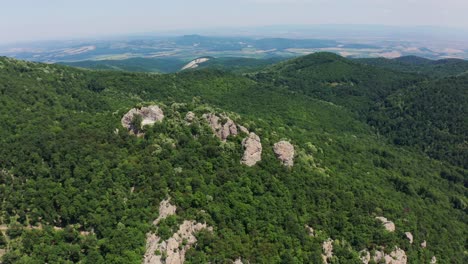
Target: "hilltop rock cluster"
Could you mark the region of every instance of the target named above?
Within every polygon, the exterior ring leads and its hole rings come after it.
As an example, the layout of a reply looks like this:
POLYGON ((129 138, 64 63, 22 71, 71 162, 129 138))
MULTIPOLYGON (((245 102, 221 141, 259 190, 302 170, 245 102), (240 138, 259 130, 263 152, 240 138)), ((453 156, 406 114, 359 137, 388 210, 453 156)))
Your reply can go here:
POLYGON ((150 105, 150 106, 138 108, 134 108, 130 110, 122 117, 121 122, 122 126, 126 128, 129 132, 138 136, 143 136, 144 134, 141 129, 145 126, 150 126, 157 122, 161 122, 164 118, 164 114, 160 107, 156 105, 150 105), (141 121, 138 125, 135 122, 137 116, 141 117, 141 121))
MULTIPOLYGON (((234 122, 231 118, 224 114, 205 113, 201 116, 208 124, 216 137, 218 137, 221 141, 226 142, 229 136, 235 137, 242 133, 249 135, 241 142, 244 149, 244 153, 241 159, 241 164, 248 166, 255 166, 262 158, 262 146, 260 137, 243 126, 234 122)), ((155 104, 150 106, 130 109, 121 119, 121 124, 132 134, 139 136, 145 135, 142 129, 145 126, 150 126, 157 122, 162 122, 164 118, 164 114, 161 108, 155 104)), ((273 151, 282 164, 287 167, 292 167, 294 163, 295 150, 293 145, 287 141, 280 141, 273 145, 273 151)), ((195 112, 189 111, 185 116, 184 120, 187 125, 191 125, 197 118, 195 112)))

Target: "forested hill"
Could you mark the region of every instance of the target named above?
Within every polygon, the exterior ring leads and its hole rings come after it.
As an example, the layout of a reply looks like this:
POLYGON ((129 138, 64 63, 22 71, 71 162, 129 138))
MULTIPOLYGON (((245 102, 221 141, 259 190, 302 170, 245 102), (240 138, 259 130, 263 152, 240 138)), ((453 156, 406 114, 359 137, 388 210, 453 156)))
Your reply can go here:
MULTIPOLYGON (((230 263, 238 259, 245 263, 322 263, 324 253, 327 263, 362 263, 363 255, 404 255, 410 263, 428 263, 436 257, 438 263, 465 263, 467 229, 466 170, 449 156, 432 159, 419 150, 419 143, 400 146, 393 143, 399 132, 417 130, 401 120, 401 131, 385 119, 399 113, 389 103, 398 105, 404 97, 408 116, 423 119, 422 130, 427 123, 447 117, 445 110, 456 115, 466 109, 464 78, 442 79, 435 83, 416 74, 400 74, 359 64, 330 54, 317 54, 265 68, 256 74, 242 75, 210 69, 169 74, 156 74, 82 70, 64 66, 25 62, 2 57, 0 63, 0 252, 2 263, 143 263, 148 233, 167 241, 189 219, 209 227, 195 234, 196 241, 182 240, 179 247, 185 250, 185 263, 230 263), (429 105, 414 101, 427 91, 440 95, 439 82, 449 83, 451 93, 460 97, 446 96, 439 104, 461 104, 458 110, 443 106, 441 112, 427 113, 429 105), (141 116, 131 115, 130 130, 122 126, 122 118, 128 113, 137 113, 147 106, 157 107, 165 117, 154 125, 142 127, 141 116), (241 132, 219 139, 207 120, 210 113, 232 131, 233 122, 252 134, 241 132), (286 167, 279 159, 274 146, 284 141, 294 145, 294 166, 286 167), (251 166, 243 163, 247 143, 262 145, 261 160, 251 166), (177 208, 174 214, 160 221, 160 202, 168 198, 177 208), (372 115, 366 120, 364 108, 379 112, 384 116, 372 115), (333 245, 332 253, 323 251, 324 245, 333 245), (393 128, 387 133, 378 133, 384 127, 393 128)), ((462 131, 466 120, 453 117, 436 126, 455 133, 462 131)), ((167 259, 167 252, 158 250, 149 253, 167 259)))
MULTIPOLYGON (((366 122, 397 144, 415 147, 432 157, 444 160, 463 167, 467 168, 468 164, 467 133, 468 86, 467 81, 468 75, 464 74, 440 79, 410 72, 404 72, 405 68, 399 68, 400 72, 358 63, 331 53, 317 53, 274 65, 252 76, 257 81, 264 82, 296 92, 343 106, 357 114, 362 121, 366 122)), ((432 61, 416 57, 411 59, 414 65, 425 65, 432 61)), ((449 67, 441 66, 441 71, 454 73, 449 67)), ((406 61, 410 59, 401 57, 402 61, 406 61)), ((462 61, 467 66, 468 62, 462 61)), ((437 64, 443 64, 440 60, 437 64)))
POLYGON ((433 78, 437 78, 464 74, 468 74, 468 61, 460 59, 448 59, 432 60, 414 56, 405 56, 393 59, 379 58, 366 58, 354 59, 356 62, 398 71, 418 73, 433 78))

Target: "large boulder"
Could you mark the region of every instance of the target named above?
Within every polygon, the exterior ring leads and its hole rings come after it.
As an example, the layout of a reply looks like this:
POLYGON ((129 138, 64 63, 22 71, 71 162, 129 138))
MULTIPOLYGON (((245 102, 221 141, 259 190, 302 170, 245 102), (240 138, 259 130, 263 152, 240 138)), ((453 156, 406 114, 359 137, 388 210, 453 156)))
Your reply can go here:
POLYGON ((251 132, 247 138, 246 138, 242 141, 242 145, 244 149, 244 154, 241 160, 241 163, 250 167, 250 166, 254 166, 257 162, 261 161, 262 147, 260 139, 255 133, 251 132))
POLYGON ((281 162, 284 166, 290 167, 294 165, 294 157, 295 153, 294 146, 290 143, 286 141, 281 141, 274 144, 273 150, 277 157, 281 162))
POLYGON ((162 110, 156 105, 152 105, 150 106, 138 108, 134 108, 130 110, 122 117, 121 122, 122 126, 126 128, 129 132, 140 136, 144 133, 140 130, 145 126, 150 126, 157 122, 161 122, 164 118, 164 114, 162 110), (135 117, 141 117, 141 120, 139 124, 135 124, 135 117))

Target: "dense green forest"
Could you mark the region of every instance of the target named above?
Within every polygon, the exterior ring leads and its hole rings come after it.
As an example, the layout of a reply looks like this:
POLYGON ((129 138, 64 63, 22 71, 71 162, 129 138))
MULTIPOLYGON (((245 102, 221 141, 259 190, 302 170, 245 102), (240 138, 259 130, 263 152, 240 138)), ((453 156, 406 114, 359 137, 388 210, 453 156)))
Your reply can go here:
POLYGON ((405 56, 393 59, 379 58, 365 58, 353 59, 356 61, 361 63, 384 68, 390 69, 401 72, 410 72, 422 74, 428 77, 434 77, 438 78, 468 73, 468 61, 460 59, 448 59, 432 60, 414 56, 405 56))
POLYGON ((2 263, 142 263, 147 233, 155 228, 151 223, 157 218, 160 201, 170 196, 177 207, 177 217, 162 223, 159 232, 168 232, 185 219, 206 222, 214 230, 197 233, 198 243, 186 253, 186 263, 231 263, 240 256, 247 263, 322 263, 322 242, 329 238, 335 239, 332 263, 362 263, 358 252, 364 249, 371 251, 383 246, 387 251, 397 246, 407 251, 408 263, 429 263, 432 256, 437 256, 438 263, 466 263, 467 209, 466 131, 467 77, 463 76, 435 80, 416 73, 406 73, 360 64, 329 53, 320 53, 266 67, 254 73, 242 74, 210 68, 164 75, 110 71, 93 71, 0 58, 0 235, 0 250, 4 251, 2 263), (262 161, 251 168, 240 164, 242 137, 229 137, 225 143, 215 137, 201 115, 208 112, 225 113, 260 136, 263 147, 262 161), (158 104, 166 115, 163 122, 144 128, 144 137, 131 136, 121 125, 121 118, 131 107, 158 104), (273 144, 284 138, 296 147, 295 166, 287 169, 279 163, 272 149, 273 144), (387 232, 375 216, 384 216, 395 222, 396 232, 387 232), (188 111, 194 112, 199 120, 189 126, 183 119, 188 111), (406 238, 404 232, 410 232, 415 236, 413 245, 406 238), (313 227, 317 234, 311 237, 304 225, 313 227), (426 249, 419 245, 427 240, 426 249))
MULTIPOLYGON (((83 68, 98 70, 111 70, 137 72, 170 73, 178 72, 190 61, 179 58, 129 58, 131 59, 115 60, 90 60, 71 62, 61 62, 60 64, 83 68)), ((201 64, 197 67, 197 70, 208 68, 239 73, 258 70, 266 66, 271 65, 284 59, 281 57, 262 59, 235 57, 221 57, 217 58, 213 57, 209 57, 208 61, 201 64)))

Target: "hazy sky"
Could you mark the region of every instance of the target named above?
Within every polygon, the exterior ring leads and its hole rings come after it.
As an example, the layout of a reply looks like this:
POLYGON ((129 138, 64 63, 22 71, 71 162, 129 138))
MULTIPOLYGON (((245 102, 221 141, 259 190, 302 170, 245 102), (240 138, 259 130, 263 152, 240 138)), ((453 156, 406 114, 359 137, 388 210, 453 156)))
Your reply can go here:
POLYGON ((468 28, 468 0, 184 0, 27 0, 0 0, 0 42, 9 42, 65 38, 133 33, 156 32, 177 29, 205 28, 291 24, 303 25, 316 24, 371 24, 394 25, 426 25, 449 26, 468 28))

